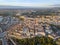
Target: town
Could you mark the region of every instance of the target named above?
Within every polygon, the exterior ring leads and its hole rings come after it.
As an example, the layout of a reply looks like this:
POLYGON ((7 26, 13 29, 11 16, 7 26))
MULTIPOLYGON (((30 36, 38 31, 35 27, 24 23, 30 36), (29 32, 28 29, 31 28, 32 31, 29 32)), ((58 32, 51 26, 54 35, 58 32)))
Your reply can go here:
MULTIPOLYGON (((38 17, 32 18, 32 17, 22 16, 20 14, 17 13, 15 17, 12 17, 12 16, 6 16, 6 17, 0 16, 0 37, 3 37, 3 38, 1 38, 3 40, 3 45, 7 44, 7 40, 5 38, 9 39, 8 38, 12 38, 12 37, 18 38, 18 39, 24 39, 24 38, 32 38, 37 36, 42 37, 43 36, 52 38, 54 41, 56 41, 56 39, 60 38, 60 29, 58 29, 56 26, 58 25, 60 25, 60 16, 37 16, 38 17), (7 38, 6 36, 8 36, 7 38), (56 29, 54 30, 54 29, 56 29), (55 26, 56 25, 56 26, 55 26), (4 41, 5 40, 5 41, 4 41)), ((16 45, 12 39, 9 40, 12 40, 13 44, 16 45)))

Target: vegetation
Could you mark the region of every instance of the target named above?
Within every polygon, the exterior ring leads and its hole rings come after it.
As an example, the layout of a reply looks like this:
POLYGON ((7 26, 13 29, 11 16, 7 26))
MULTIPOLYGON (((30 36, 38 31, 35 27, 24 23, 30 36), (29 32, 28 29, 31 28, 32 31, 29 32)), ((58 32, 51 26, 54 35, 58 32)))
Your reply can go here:
POLYGON ((53 41, 54 40, 48 37, 33 37, 35 38, 31 38, 19 39, 13 38, 13 40, 17 42, 17 45, 56 45, 56 43, 57 42, 53 41))
POLYGON ((2 41, 0 39, 0 45, 2 45, 2 41))
POLYGON ((0 16, 15 16, 17 14, 14 12, 2 12, 4 13, 0 13, 0 16))
POLYGON ((52 11, 47 11, 49 10, 45 11, 40 11, 30 12, 32 13, 26 12, 22 13, 22 15, 27 15, 28 17, 32 17, 43 16, 47 16, 52 15, 50 16, 54 15, 52 16, 57 15, 52 11))
POLYGON ((60 39, 59 37, 56 41, 57 44, 60 45, 60 39))
POLYGON ((53 31, 56 32, 60 30, 60 25, 58 25, 50 24, 52 28, 53 31))

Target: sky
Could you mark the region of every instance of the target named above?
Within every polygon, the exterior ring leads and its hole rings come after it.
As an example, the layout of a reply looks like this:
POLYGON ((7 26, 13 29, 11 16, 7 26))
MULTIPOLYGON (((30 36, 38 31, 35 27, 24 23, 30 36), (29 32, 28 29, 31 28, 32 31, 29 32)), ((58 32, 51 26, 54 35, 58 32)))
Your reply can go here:
POLYGON ((25 6, 38 7, 46 7, 47 5, 47 7, 51 5, 60 4, 60 0, 0 0, 0 5, 5 5, 18 6, 25 6))

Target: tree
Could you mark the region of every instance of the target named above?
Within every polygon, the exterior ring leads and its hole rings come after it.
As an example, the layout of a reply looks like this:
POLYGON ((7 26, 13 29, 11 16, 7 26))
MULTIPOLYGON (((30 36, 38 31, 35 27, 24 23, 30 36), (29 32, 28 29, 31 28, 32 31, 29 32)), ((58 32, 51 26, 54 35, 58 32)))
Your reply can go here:
MULTIPOLYGON (((48 37, 34 37, 34 38, 16 39, 16 41, 18 45, 56 45, 56 42, 52 40, 54 40, 48 37), (35 38, 35 39, 34 39, 35 38)), ((14 38, 13 38, 14 39, 14 38)))

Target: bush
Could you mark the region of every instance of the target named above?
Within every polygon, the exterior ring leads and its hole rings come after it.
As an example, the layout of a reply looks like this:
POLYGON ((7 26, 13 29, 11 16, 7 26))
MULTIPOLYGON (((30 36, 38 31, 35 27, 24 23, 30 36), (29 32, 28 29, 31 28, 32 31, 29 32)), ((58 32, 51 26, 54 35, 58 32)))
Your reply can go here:
POLYGON ((56 43, 57 42, 53 41, 53 39, 46 37, 35 37, 33 38, 20 39, 14 39, 17 43, 19 45, 56 45, 56 43))

